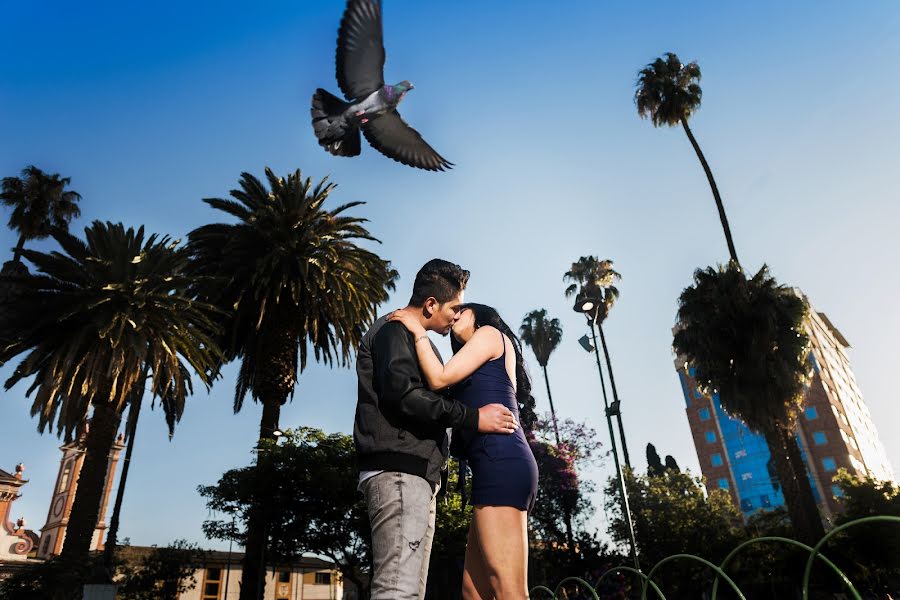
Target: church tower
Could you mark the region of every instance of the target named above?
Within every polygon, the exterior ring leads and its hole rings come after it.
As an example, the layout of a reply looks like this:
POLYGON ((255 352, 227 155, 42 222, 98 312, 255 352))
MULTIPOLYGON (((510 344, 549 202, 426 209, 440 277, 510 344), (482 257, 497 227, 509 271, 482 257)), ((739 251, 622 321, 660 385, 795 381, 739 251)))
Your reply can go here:
POLYGON ((15 470, 15 476, 0 469, 0 563, 7 561, 25 561, 34 544, 32 532, 25 530, 25 521, 22 517, 14 524, 11 520, 13 502, 19 497, 19 489, 28 481, 23 479, 24 465, 20 463, 15 470))
MULTIPOLYGON (((60 554, 65 538, 65 534, 75 497, 79 475, 85 456, 85 438, 87 431, 86 427, 74 441, 69 442, 60 447, 62 454, 60 466, 49 509, 46 523, 41 529, 41 534, 37 557, 46 558, 60 554)), ((92 539, 91 550, 102 550, 106 528, 105 518, 120 452, 123 448, 123 437, 120 433, 109 456, 105 486, 97 524, 92 539)))

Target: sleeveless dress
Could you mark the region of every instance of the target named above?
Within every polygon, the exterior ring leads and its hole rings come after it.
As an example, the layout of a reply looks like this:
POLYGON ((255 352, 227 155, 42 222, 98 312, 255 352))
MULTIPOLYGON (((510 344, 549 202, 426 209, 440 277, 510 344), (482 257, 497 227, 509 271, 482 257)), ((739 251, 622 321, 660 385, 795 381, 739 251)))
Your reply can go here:
MULTIPOLYGON (((514 434, 477 433, 465 435, 463 441, 463 455, 473 473, 471 505, 509 506, 528 511, 533 509, 537 492, 538 474, 537 464, 521 427, 514 434)), ((504 404, 519 420, 519 413, 515 390, 506 369, 505 363, 506 347, 505 338, 502 334, 504 347, 503 355, 480 366, 467 380, 458 385, 454 392, 457 400, 474 409, 493 403, 504 404)))

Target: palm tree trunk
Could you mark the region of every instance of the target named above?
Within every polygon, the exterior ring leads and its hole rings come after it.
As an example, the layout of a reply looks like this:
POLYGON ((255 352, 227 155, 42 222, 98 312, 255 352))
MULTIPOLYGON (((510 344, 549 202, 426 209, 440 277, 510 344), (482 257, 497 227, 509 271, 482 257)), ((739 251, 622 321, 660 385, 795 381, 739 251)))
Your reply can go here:
POLYGON ((25 235, 20 235, 18 242, 14 250, 13 262, 17 263, 21 263, 21 255, 26 239, 25 235))
MULTIPOLYGON (((546 365, 541 365, 543 370, 551 412, 557 449, 561 444, 556 413, 555 408, 553 404, 547 369, 546 365)), ((576 555, 576 548, 575 548, 571 518, 572 509, 568 504, 568 502, 564 502, 564 521, 566 529, 566 537, 569 551, 576 555)))
MULTIPOLYGON (((255 503, 248 512, 245 553, 242 563, 242 571, 240 600, 262 600, 265 592, 265 572, 269 519, 268 512, 263 504, 264 500, 257 484, 255 503)), ((281 402, 276 399, 263 400, 263 412, 260 424, 259 441, 275 439, 274 432, 279 422, 281 402)), ((267 457, 257 445, 257 472, 261 473, 267 457)))
POLYGON ((624 463, 630 470, 631 468, 624 431, 621 414, 621 405, 618 397, 612 369, 610 357, 601 323, 597 324, 601 340, 601 343, 604 353, 611 385, 612 394, 617 407, 617 419, 622 447, 624 463))
POLYGON ((823 524, 817 507, 797 440, 791 430, 780 427, 771 431, 765 431, 764 435, 774 462, 775 469, 781 484, 787 510, 797 538, 801 542, 813 546, 825 535, 823 524))
POLYGON ((553 425, 557 447, 560 445, 560 439, 556 415, 552 397, 546 365, 542 365, 549 402, 550 406, 553 425))
POLYGON ((127 480, 134 443, 137 424, 141 407, 147 373, 146 365, 141 376, 135 384, 131 392, 132 395, 126 427, 126 434, 128 438, 125 456, 123 462, 120 478, 104 550, 104 565, 109 573, 113 573, 115 551, 124 491, 127 480))
POLYGON ((110 453, 112 449, 120 419, 119 413, 107 402, 95 404, 85 443, 86 456, 78 476, 76 494, 66 531, 64 545, 61 553, 63 560, 72 564, 86 564, 89 557, 93 535, 100 516, 99 512, 107 477, 110 453))
POLYGON ((731 260, 739 264, 730 229, 722 200, 710 168, 700 148, 689 127, 686 119, 682 118, 681 123, 700 161, 709 182, 716 204, 725 236, 731 260))

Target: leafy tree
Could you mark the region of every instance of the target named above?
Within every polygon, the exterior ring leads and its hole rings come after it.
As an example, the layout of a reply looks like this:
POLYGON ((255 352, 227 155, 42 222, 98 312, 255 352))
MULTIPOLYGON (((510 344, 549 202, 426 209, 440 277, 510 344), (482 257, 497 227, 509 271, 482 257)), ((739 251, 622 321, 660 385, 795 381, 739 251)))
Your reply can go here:
POLYGON ((573 561, 578 561, 596 544, 589 528, 589 521, 595 510, 590 497, 594 490, 594 483, 585 476, 599 464, 601 444, 595 430, 568 418, 559 423, 559 431, 562 442, 558 445, 554 444, 555 434, 551 420, 545 417, 537 422, 530 445, 538 465, 539 474, 537 499, 529 520, 532 536, 542 549, 568 549, 571 556, 563 562, 568 565, 567 572, 573 572, 573 561), (571 539, 569 532, 568 524, 571 523, 571 539))
POLYGON ((680 471, 677 461, 670 455, 666 455, 665 460, 665 468, 678 472, 680 471))
MULTIPOLYGON (((840 557, 838 564, 850 572, 852 581, 883 593, 900 591, 900 525, 894 524, 875 523, 849 528, 835 537, 823 550, 830 558, 840 557)), ((837 518, 837 526, 858 519, 878 515, 900 517, 900 486, 890 481, 881 481, 870 478, 857 478, 841 468, 833 480, 840 487, 842 494, 840 499, 845 511, 837 518)))
POLYGON ((731 260, 738 264, 738 259, 722 200, 709 165, 688 124, 688 120, 700 106, 702 94, 699 84, 701 73, 699 65, 695 62, 683 64, 675 53, 666 53, 662 58, 658 58, 639 72, 635 100, 640 118, 649 117, 654 127, 667 126, 682 126, 703 168, 712 191, 725 236, 731 260))
MULTIPOLYGON (((310 348, 316 360, 346 366, 380 303, 385 302, 397 276, 389 263, 357 242, 377 242, 363 225, 366 220, 344 215, 345 211, 363 203, 354 201, 329 211, 322 208, 335 186, 324 181, 315 186, 297 170, 282 179, 266 168, 267 185, 248 173, 241 174, 240 188, 230 191, 231 199, 205 199, 206 203, 236 219, 236 223, 204 225, 188 234, 197 274, 204 277, 197 290, 199 296, 229 314, 221 344, 227 360, 241 360, 234 398, 234 411, 239 411, 248 392, 262 405, 259 440, 272 440, 279 425, 280 407, 293 396, 297 378, 306 366, 310 348)), ((251 514, 243 568, 241 600, 253 600, 265 580, 258 565, 265 562, 264 532, 270 527, 266 512, 251 514)))
POLYGON ((70 178, 62 178, 57 174, 48 174, 34 166, 29 166, 22 170, 21 177, 5 177, 0 182, 0 202, 13 209, 7 226, 20 235, 15 248, 13 262, 20 263, 25 242, 32 239, 43 239, 48 237, 54 229, 66 231, 71 220, 80 216, 79 202, 82 198, 77 192, 65 189, 71 182, 70 178))
MULTIPOLYGON (((673 554, 684 553, 694 554, 718 564, 742 539, 742 517, 727 491, 715 489, 706 494, 701 481, 690 474, 666 470, 662 475, 641 475, 629 470, 625 474, 625 480, 641 564, 646 571, 662 559, 673 554)), ((696 598, 700 589, 709 582, 707 573, 689 563, 681 563, 676 570, 662 570, 656 580, 668 598, 696 598)), ((606 510, 610 517, 609 534, 617 543, 624 544, 629 540, 626 522, 622 514, 617 481, 611 478, 606 487, 606 510)))
POLYGON ((676 461, 671 455, 666 455, 664 464, 655 447, 652 443, 648 443, 646 449, 646 456, 648 465, 647 474, 651 476, 659 476, 664 475, 666 470, 670 469, 676 472, 681 471, 676 461))
MULTIPOLYGON (((92 414, 85 438, 86 454, 61 554, 73 564, 86 563, 105 483, 108 459, 123 411, 146 366, 151 370, 149 392, 160 399, 171 434, 193 389, 189 368, 208 386, 219 358, 216 342, 215 310, 189 297, 188 255, 167 237, 145 236, 144 231, 97 221, 85 230, 85 242, 60 229, 51 233, 62 249, 48 253, 25 249, 21 254, 37 267, 40 275, 16 279, 21 298, 7 309, 12 313, 9 341, 0 351, 0 365, 27 352, 4 385, 7 390, 20 381, 34 377, 27 394, 36 391, 32 409, 40 431, 51 430, 56 420, 58 434, 70 439, 92 414)), ((10 277, 0 276, 0 284, 10 277)))
POLYGON ((370 563, 370 534, 366 508, 357 490, 357 475, 352 437, 341 433, 328 434, 316 429, 304 427, 286 431, 280 443, 265 441, 259 451, 267 457, 259 465, 230 470, 223 474, 215 486, 199 486, 198 490, 212 512, 232 512, 242 527, 233 529, 231 518, 206 520, 203 525, 204 534, 211 539, 231 539, 243 546, 248 538, 248 528, 252 527, 252 516, 256 510, 265 511, 269 518, 265 542, 270 549, 270 563, 296 558, 307 552, 331 558, 346 579, 352 582, 364 593, 368 588, 368 577, 364 572, 370 563))
MULTIPOLYGON (((168 546, 154 549, 134 562, 127 562, 120 567, 119 586, 116 597, 121 600, 178 600, 181 595, 194 589, 197 584, 195 572, 203 566, 205 554, 196 544, 189 543, 185 540, 177 540, 168 546)), ((129 548, 122 548, 122 554, 129 555, 129 548)))
POLYGON ((52 557, 46 561, 30 565, 26 563, 27 568, 6 579, 0 580, 0 600, 81 600, 83 584, 100 564, 99 556, 94 555, 84 562, 74 562, 59 556, 52 557))
POLYGON ((648 465, 647 470, 647 474, 651 476, 660 476, 664 474, 665 470, 662 460, 657 452, 655 447, 652 443, 648 443, 646 449, 646 457, 648 465))
POLYGON ((702 390, 710 395, 717 394, 724 410, 744 422, 749 428, 765 437, 792 522, 800 540, 812 546, 825 534, 797 441, 793 430, 810 376, 809 343, 804 327, 808 308, 804 301, 792 289, 778 285, 765 266, 749 280, 738 265, 732 262, 726 267, 697 270, 694 275, 694 284, 683 291, 679 300, 678 323, 673 343, 676 353, 695 369, 695 379, 702 390))

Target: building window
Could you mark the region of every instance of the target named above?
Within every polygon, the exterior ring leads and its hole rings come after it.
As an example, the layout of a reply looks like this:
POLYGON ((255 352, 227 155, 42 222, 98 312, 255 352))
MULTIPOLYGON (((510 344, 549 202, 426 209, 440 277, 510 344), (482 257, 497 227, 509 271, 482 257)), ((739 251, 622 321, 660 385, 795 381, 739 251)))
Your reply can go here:
POLYGON ((689 375, 693 378, 694 377, 696 376, 696 370, 694 367, 690 367, 688 370, 689 375))
POLYGON ((278 581, 282 583, 290 583, 291 577, 291 575, 290 571, 282 571, 278 573, 278 581))
POLYGON ((822 458, 822 463, 824 468, 827 472, 831 472, 836 471, 837 467, 834 458, 830 457, 822 458))
POLYGON ((764 494, 760 496, 760 502, 761 507, 765 508, 769 508, 772 506, 771 503, 769 496, 765 494, 764 494))
POLYGON ((810 406, 805 409, 805 415, 808 420, 814 420, 818 418, 817 410, 814 406, 810 406))
POLYGON ((723 478, 719 479, 718 484, 720 489, 729 489, 729 483, 727 478, 723 478))
POLYGON ((742 511, 747 512, 752 511, 753 509, 753 505, 752 500, 748 498, 745 498, 741 500, 741 507, 742 511))
POLYGON ((710 419, 710 412, 708 408, 701 408, 699 411, 699 417, 701 421, 705 421, 710 419))
POLYGON ((711 443, 716 441, 716 435, 714 431, 706 431, 705 434, 705 438, 707 442, 711 443))
POLYGON ((205 572, 204 584, 201 590, 201 596, 202 600, 219 600, 220 596, 221 588, 223 582, 222 577, 222 570, 219 568, 207 568, 205 572))
POLYGON ((59 486, 56 493, 61 493, 65 491, 67 487, 71 474, 73 461, 69 461, 66 465, 63 472, 59 482, 59 486))
POLYGON ((817 431, 813 433, 813 440, 816 445, 823 445, 827 443, 827 439, 824 431, 817 431))
POLYGON ((723 463, 722 456, 718 453, 716 453, 711 456, 711 462, 712 466, 721 466, 723 463))
POLYGON ((833 494, 835 498, 840 498, 844 496, 844 492, 843 491, 839 485, 832 485, 831 489, 833 494))
POLYGON ((331 573, 327 572, 315 572, 315 584, 320 585, 331 585, 331 573))
POLYGON ((703 395, 699 389, 695 389, 694 392, 694 397, 697 399, 702 399, 703 397, 703 395))

